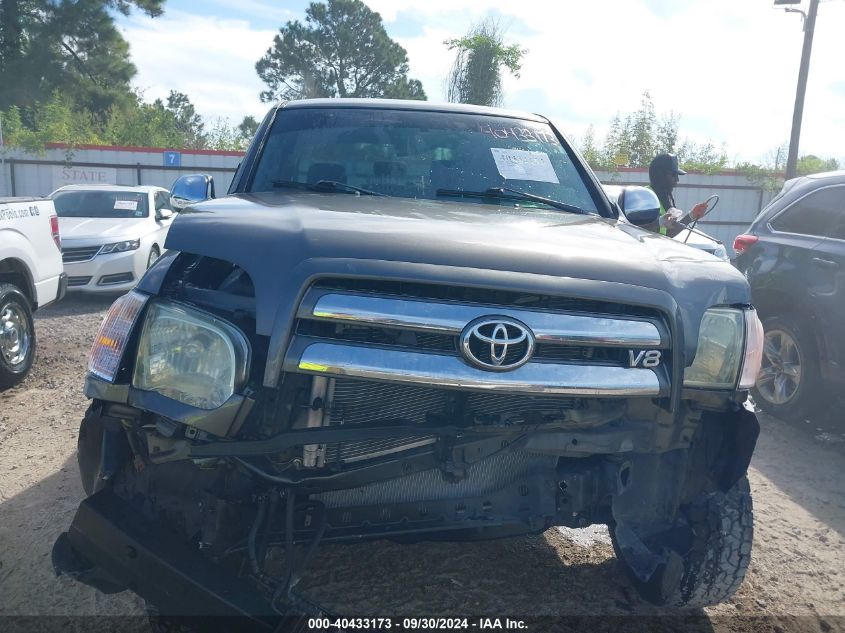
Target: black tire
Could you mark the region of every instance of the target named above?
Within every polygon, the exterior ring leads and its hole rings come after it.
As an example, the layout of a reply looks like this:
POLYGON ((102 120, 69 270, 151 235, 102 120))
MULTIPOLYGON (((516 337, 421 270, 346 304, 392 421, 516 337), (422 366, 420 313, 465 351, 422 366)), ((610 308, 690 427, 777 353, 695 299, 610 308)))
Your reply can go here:
POLYGON ((22 381, 29 371, 34 361, 36 349, 36 341, 34 323, 30 303, 26 297, 16 286, 6 283, 0 283, 0 390, 8 388, 22 381), (16 346, 19 350, 22 345, 26 345, 20 358, 12 351, 16 346), (22 344, 24 335, 27 343, 22 344), (13 338, 19 343, 14 346, 13 338))
POLYGON ((155 262, 160 256, 160 251, 157 245, 153 245, 148 256, 147 266, 147 270, 152 267, 155 262))
POLYGON ((749 482, 744 475, 728 492, 711 492, 683 509, 683 513, 693 533, 692 545, 689 551, 677 558, 684 565, 677 586, 667 588, 665 579, 674 575, 666 572, 664 566, 660 567, 646 584, 633 576, 620 554, 613 529, 611 535, 617 556, 629 572, 629 577, 640 595, 647 601, 660 606, 679 608, 701 608, 717 604, 728 599, 738 590, 744 579, 750 560, 753 536, 753 510, 749 482))
POLYGON ((778 371, 767 371, 767 367, 771 367, 772 363, 768 353, 764 352, 763 365, 758 383, 752 391, 755 403, 766 412, 785 420, 802 420, 818 412, 826 402, 823 396, 824 387, 822 383, 818 347, 812 331, 794 316, 774 316, 762 320, 767 344, 779 333, 794 342, 796 353, 800 361, 800 377, 795 388, 795 376, 787 378, 785 384, 790 391, 795 390, 785 402, 777 402, 777 397, 771 390, 776 379, 770 380, 770 376, 778 371))

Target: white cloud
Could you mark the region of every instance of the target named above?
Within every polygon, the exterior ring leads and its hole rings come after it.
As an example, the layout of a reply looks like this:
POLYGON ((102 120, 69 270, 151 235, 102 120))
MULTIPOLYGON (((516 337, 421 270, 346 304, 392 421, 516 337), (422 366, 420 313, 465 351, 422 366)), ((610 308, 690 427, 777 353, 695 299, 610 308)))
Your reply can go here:
POLYGON ((144 92, 146 99, 166 98, 170 90, 178 90, 187 94, 201 114, 209 119, 228 118, 234 123, 239 123, 245 115, 253 115, 260 119, 269 107, 260 102, 259 94, 264 87, 253 66, 270 46, 277 30, 254 30, 246 20, 226 20, 196 15, 169 9, 162 18, 151 19, 137 16, 126 22, 123 29, 124 37, 130 42, 132 58, 139 71, 134 82, 144 92))
MULTIPOLYGON (((649 89, 660 112, 673 111, 681 115, 681 133, 700 141, 727 142, 730 154, 741 159, 758 159, 789 137, 802 38, 800 18, 775 10, 767 0, 712 4, 706 0, 691 0, 668 8, 665 2, 630 0, 553 3, 543 0, 480 2, 472 0, 367 0, 368 5, 382 13, 389 26, 407 10, 442 23, 445 14, 455 15, 454 31, 402 39, 401 43, 409 50, 411 73, 422 78, 430 96, 442 97, 441 85, 452 57, 440 55, 435 46, 446 37, 458 35, 492 9, 511 18, 533 35, 509 38, 529 49, 520 79, 506 78, 507 105, 542 110, 570 134, 582 135, 590 122, 601 132, 615 113, 636 110, 643 90, 649 89), (522 93, 543 96, 536 109, 519 98, 522 93), (584 81, 585 72, 592 82, 584 81)), ((801 151, 845 158, 845 97, 836 97, 830 85, 845 78, 840 61, 845 57, 845 3, 822 3, 818 19, 802 131, 801 151)))
MULTIPOLYGON (((636 110, 643 90, 650 90, 659 111, 681 113, 681 132, 696 139, 727 143, 732 158, 757 160, 789 137, 802 38, 800 18, 773 9, 770 0, 758 0, 715 4, 707 0, 689 0, 669 6, 664 0, 595 0, 587 2, 440 0, 365 0, 384 17, 388 33, 419 33, 395 38, 408 50, 412 77, 422 80, 430 99, 442 101, 444 81, 453 58, 442 40, 462 35, 473 22, 493 11, 510 27, 510 38, 529 49, 520 79, 506 78, 506 105, 543 112, 570 134, 581 135, 591 122, 601 134, 615 113, 636 110)), ((249 21, 205 17, 169 9, 161 19, 134 16, 124 27, 139 74, 136 82, 150 98, 164 96, 173 88, 187 93, 204 116, 227 116, 237 123, 246 113, 261 117, 267 108, 257 100, 263 86, 253 66, 269 47, 280 23, 298 17, 259 0, 238 8, 256 22, 273 26, 267 29, 252 28, 249 21), (275 11, 273 20, 255 18, 268 11, 275 11)), ((840 62, 845 56, 845 3, 822 2, 815 37, 800 150, 845 159, 845 97, 830 88, 845 78, 840 62)))

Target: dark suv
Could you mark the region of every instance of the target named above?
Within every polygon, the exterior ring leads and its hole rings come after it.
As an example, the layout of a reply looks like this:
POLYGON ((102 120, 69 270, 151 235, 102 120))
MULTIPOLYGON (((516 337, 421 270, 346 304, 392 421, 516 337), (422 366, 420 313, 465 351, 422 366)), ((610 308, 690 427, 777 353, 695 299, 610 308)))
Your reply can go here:
POLYGON ((784 418, 802 418, 816 412, 829 401, 830 385, 845 383, 845 328, 842 318, 845 312, 845 170, 808 176, 788 181, 775 199, 759 214, 746 233, 737 237, 733 247, 738 254, 736 264, 751 284, 754 304, 763 320, 766 340, 762 368, 754 393, 756 402, 767 411, 784 418))

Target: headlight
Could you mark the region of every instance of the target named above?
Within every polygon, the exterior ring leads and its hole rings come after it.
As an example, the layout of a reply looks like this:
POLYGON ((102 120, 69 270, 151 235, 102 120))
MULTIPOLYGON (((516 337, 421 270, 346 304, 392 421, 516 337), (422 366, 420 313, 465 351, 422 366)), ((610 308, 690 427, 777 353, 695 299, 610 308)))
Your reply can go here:
POLYGON ((684 385, 688 387, 699 387, 715 389, 735 388, 744 350, 746 320, 742 310, 726 308, 711 308, 705 312, 700 326, 697 350, 693 364, 685 369, 684 385))
POLYGON ((248 342, 240 330, 208 313, 168 302, 156 302, 149 306, 139 343, 132 385, 137 389, 156 392, 164 396, 195 407, 208 410, 222 406, 246 381, 250 350, 248 342))
POLYGON ((133 250, 137 250, 140 246, 140 239, 133 240, 130 240, 109 244, 102 246, 98 254, 106 254, 118 252, 124 252, 133 250))
POLYGON ((701 323, 696 356, 692 365, 685 369, 684 385, 688 387, 698 387, 716 389, 733 389, 736 385, 740 389, 748 389, 753 386, 759 372, 762 358, 764 337, 762 325, 754 309, 713 308, 706 311, 701 323))

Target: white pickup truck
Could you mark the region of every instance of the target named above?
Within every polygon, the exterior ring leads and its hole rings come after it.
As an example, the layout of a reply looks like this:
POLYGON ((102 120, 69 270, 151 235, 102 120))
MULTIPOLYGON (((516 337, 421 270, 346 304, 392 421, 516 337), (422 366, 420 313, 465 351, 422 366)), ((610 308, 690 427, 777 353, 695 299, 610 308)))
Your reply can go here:
POLYGON ((66 294, 67 278, 63 270, 58 220, 52 200, 37 198, 0 198, 0 390, 12 386, 24 378, 32 365, 35 356, 36 338, 32 313, 39 308, 59 300, 66 294))

